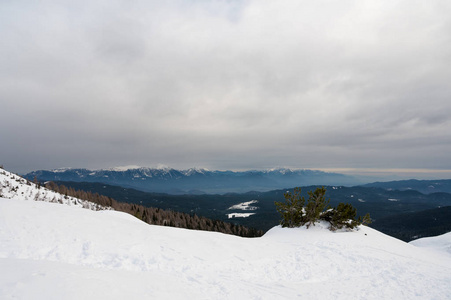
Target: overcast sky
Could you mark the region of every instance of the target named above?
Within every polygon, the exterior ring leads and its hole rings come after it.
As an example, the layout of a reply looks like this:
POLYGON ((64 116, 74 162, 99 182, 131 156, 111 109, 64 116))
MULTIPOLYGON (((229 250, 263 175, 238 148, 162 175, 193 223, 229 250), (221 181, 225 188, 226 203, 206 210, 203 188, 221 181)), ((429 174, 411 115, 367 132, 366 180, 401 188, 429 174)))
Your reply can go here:
POLYGON ((280 166, 296 168, 329 169, 343 168, 451 170, 451 1, 361 1, 283 0, 215 1, 211 0, 139 1, 118 0, 40 1, 3 0, 0 5, 0 162, 6 169, 17 172, 64 167, 105 168, 126 165, 154 166, 162 164, 181 169, 196 167, 225 170, 262 169, 280 166))

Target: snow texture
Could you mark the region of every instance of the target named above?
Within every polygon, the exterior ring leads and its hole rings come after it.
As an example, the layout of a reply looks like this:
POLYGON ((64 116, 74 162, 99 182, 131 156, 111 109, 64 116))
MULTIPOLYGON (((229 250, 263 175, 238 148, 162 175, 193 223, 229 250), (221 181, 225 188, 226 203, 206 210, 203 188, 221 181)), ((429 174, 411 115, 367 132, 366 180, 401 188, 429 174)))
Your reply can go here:
POLYGON ((254 206, 251 205, 259 202, 256 200, 251 200, 251 201, 240 203, 232 206, 227 209, 231 210, 235 209, 240 210, 255 210, 258 208, 254 206))
POLYGON ((227 214, 227 215, 229 219, 232 218, 245 218, 255 214, 256 213, 229 213, 231 214, 227 214))
MULTIPOLYGON (((275 227, 260 238, 251 239, 211 232, 206 232, 148 225, 127 214, 114 211, 94 211, 51 203, 0 198, 0 299, 238 299, 449 299, 451 292, 451 253, 405 243, 364 226, 353 232, 330 232, 325 224, 318 224, 307 229, 303 228, 290 229, 275 227)), ((451 241, 450 235, 444 235, 441 240, 451 241)))
POLYGON ((415 240, 410 242, 410 244, 420 247, 424 247, 434 249, 437 251, 441 252, 445 251, 451 255, 451 232, 448 232, 448 233, 434 237, 422 238, 415 240))

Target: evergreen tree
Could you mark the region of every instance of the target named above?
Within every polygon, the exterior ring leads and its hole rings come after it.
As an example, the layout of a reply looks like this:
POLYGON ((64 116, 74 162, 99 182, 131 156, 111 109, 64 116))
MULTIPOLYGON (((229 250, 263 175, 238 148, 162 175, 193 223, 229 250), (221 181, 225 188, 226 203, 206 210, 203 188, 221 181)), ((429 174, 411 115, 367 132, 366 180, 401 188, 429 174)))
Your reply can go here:
POLYGON ((276 208, 281 215, 282 218, 280 224, 284 227, 298 227, 306 225, 307 228, 321 220, 331 223, 329 229, 333 231, 343 228, 352 229, 363 223, 368 225, 371 220, 369 214, 367 214, 362 218, 360 217, 356 220, 356 210, 351 204, 339 203, 337 208, 332 208, 328 205, 330 201, 325 199, 326 189, 322 187, 308 193, 309 197, 306 205, 304 207, 305 200, 301 195, 301 188, 294 188, 294 194, 288 192, 284 195, 285 199, 285 203, 279 202, 275 202, 276 208))
POLYGON ((294 194, 288 192, 284 193, 285 203, 281 202, 275 202, 276 208, 278 212, 282 215, 282 219, 280 223, 283 227, 298 227, 304 225, 303 220, 303 215, 305 200, 301 195, 301 188, 294 188, 294 194))
POLYGON ((305 209, 305 213, 304 218, 307 228, 314 223, 320 219, 321 213, 325 210, 328 205, 330 201, 325 199, 326 188, 322 187, 323 188, 317 188, 314 192, 310 191, 308 192, 309 198, 305 209))

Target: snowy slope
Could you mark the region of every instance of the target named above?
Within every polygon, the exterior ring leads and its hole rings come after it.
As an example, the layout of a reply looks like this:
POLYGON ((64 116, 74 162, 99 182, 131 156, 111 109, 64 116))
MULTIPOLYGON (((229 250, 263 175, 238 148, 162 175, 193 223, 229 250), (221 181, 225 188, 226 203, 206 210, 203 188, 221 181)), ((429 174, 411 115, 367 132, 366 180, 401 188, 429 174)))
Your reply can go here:
POLYGON ((0 169, 0 197, 27 200, 50 202, 63 204, 95 210, 111 209, 112 208, 103 207, 97 204, 84 200, 60 194, 53 191, 37 185, 15 174, 2 169, 0 169))
POLYGON ((449 233, 444 234, 434 237, 423 238, 415 240, 409 243, 418 247, 423 247, 433 249, 437 251, 443 252, 447 252, 450 256, 451 254, 451 232, 447 232, 449 233))
POLYGON ((369 299, 449 299, 451 294, 451 257, 449 253, 411 245, 387 236, 367 227, 354 232, 330 232, 320 224, 308 230, 274 228, 261 238, 248 239, 223 234, 148 225, 127 214, 114 211, 90 211, 53 203, 0 198, 0 299, 369 299))

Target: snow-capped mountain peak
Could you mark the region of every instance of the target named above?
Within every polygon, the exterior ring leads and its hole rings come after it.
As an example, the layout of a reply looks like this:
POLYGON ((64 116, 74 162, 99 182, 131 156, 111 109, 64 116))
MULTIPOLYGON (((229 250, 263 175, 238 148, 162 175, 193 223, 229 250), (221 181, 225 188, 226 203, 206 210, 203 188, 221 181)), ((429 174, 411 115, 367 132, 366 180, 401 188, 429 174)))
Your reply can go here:
POLYGON ((59 173, 65 172, 69 170, 71 170, 74 168, 66 167, 61 167, 63 168, 59 168, 51 170, 52 172, 59 173))
POLYGON ((197 174, 204 174, 209 171, 208 169, 200 168, 191 168, 186 170, 180 171, 186 176, 191 176, 197 174))
POLYGON ((192 168, 184 170, 177 170, 161 165, 157 168, 152 168, 131 166, 102 170, 92 171, 84 169, 68 169, 55 172, 42 170, 26 174, 25 178, 31 180, 36 176, 39 180, 48 181, 54 181, 99 182, 107 184, 128 186, 145 191, 171 193, 175 191, 179 193, 195 190, 207 193, 248 192, 246 187, 250 187, 256 191, 267 191, 291 186, 310 185, 354 185, 360 182, 356 178, 335 173, 328 173, 311 170, 296 170, 285 168, 261 171, 212 171, 202 168, 192 168))
POLYGON ((131 170, 141 169, 142 167, 141 166, 133 165, 130 165, 126 166, 122 166, 114 167, 110 169, 107 170, 109 171, 113 171, 122 172, 126 171, 131 170))
POLYGON ((173 169, 168 166, 164 164, 159 164, 154 168, 158 170, 163 170, 167 171, 173 169))

